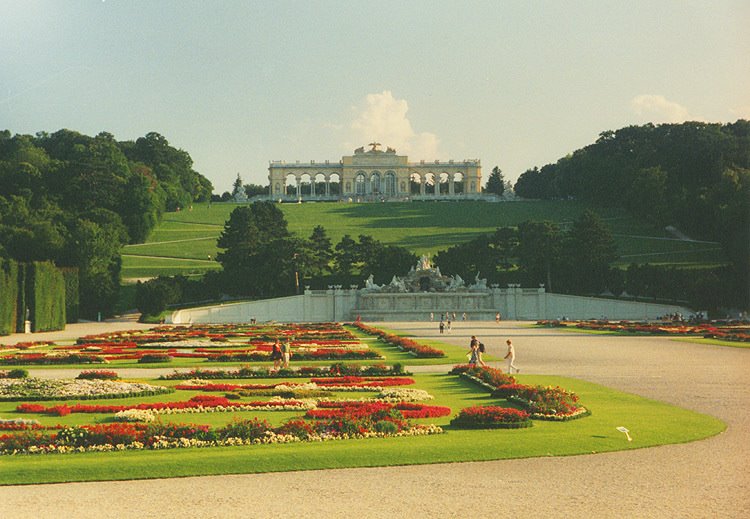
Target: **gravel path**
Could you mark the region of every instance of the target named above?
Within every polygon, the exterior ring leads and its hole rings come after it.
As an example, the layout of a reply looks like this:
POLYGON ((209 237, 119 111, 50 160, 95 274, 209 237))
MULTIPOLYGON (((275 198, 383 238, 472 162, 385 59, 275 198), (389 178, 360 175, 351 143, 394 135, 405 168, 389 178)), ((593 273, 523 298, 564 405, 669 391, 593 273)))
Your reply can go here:
MULTIPOLYGON (((532 329, 521 323, 458 322, 442 340, 466 346, 470 334, 477 334, 491 354, 501 354, 505 338, 513 338, 521 373, 553 374, 580 378, 715 416, 729 424, 726 432, 703 441, 623 452, 579 456, 415 466, 186 478, 177 479, 0 487, 0 501, 10 517, 207 517, 566 517, 597 518, 622 517, 737 518, 750 516, 750 388, 745 381, 750 370, 750 350, 693 344, 661 338, 617 337, 532 329)), ((389 328, 405 330, 421 337, 438 337, 434 323, 386 323, 389 328)))

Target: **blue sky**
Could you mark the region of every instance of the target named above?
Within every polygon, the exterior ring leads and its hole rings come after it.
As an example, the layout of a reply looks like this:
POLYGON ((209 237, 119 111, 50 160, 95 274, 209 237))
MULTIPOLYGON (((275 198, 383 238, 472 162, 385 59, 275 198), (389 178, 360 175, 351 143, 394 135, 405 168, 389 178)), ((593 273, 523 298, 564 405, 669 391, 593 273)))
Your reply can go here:
POLYGON ((91 135, 107 130, 120 140, 134 139, 154 130, 194 157, 195 169, 211 179, 218 193, 229 189, 238 172, 246 183, 266 183, 269 160, 335 160, 374 139, 416 160, 480 158, 486 178, 496 164, 512 182, 527 168, 542 166, 594 141, 600 132, 633 124, 694 121, 727 122, 750 117, 750 1, 428 1, 358 1, 262 2, 74 0, 66 1, 0 0, 0 129, 30 134, 67 128, 91 135))

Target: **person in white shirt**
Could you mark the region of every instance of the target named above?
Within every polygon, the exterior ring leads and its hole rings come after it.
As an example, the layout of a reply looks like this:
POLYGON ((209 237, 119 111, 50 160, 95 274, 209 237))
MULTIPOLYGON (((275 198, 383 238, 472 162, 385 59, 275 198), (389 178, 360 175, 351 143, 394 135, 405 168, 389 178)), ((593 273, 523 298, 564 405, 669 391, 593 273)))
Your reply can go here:
POLYGON ((518 373, 521 371, 514 365, 515 357, 515 352, 514 347, 511 340, 509 338, 506 342, 508 348, 507 353, 504 359, 508 359, 508 374, 512 374, 514 369, 518 373))

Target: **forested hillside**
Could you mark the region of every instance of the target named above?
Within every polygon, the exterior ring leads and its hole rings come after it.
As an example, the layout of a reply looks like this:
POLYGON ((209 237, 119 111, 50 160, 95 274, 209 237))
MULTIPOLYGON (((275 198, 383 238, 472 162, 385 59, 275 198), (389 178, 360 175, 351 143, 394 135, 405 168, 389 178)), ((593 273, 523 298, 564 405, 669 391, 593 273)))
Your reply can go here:
POLYGON ((51 260, 59 267, 76 267, 79 272, 81 305, 80 314, 88 318, 111 313, 119 289, 121 264, 120 249, 125 244, 143 241, 165 211, 177 209, 210 198, 212 187, 211 182, 192 169, 192 161, 188 153, 170 146, 163 136, 153 132, 134 141, 119 142, 108 132, 92 137, 68 130, 61 130, 51 134, 13 135, 6 130, 0 133, 0 256, 24 262, 51 260))
POLYGON ((523 173, 515 185, 516 194, 526 198, 549 199, 573 198, 595 204, 624 207, 633 214, 662 227, 673 226, 695 239, 720 241, 733 264, 736 281, 740 287, 748 287, 748 273, 750 269, 750 121, 740 120, 729 124, 693 123, 633 126, 602 133, 596 142, 539 169, 535 168, 523 173))

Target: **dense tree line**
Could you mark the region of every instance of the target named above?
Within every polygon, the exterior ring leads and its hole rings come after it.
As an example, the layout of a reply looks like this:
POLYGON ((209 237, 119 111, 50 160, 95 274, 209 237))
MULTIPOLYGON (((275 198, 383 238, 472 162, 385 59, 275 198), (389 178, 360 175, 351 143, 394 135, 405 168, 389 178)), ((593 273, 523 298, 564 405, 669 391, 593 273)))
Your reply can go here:
POLYGON ((661 227, 672 225, 694 238, 721 242, 730 262, 735 285, 746 288, 739 301, 730 302, 747 307, 750 265, 750 121, 739 120, 732 124, 693 123, 633 126, 602 133, 596 142, 539 169, 534 168, 521 175, 515 186, 515 193, 526 198, 551 199, 575 198, 597 204, 621 206, 645 220, 661 227))
POLYGON ((487 279, 489 283, 520 283, 526 286, 536 286, 543 283, 548 290, 557 292, 597 294, 609 288, 611 264, 617 257, 615 244, 609 229, 594 212, 586 211, 566 232, 553 222, 526 221, 515 227, 498 228, 493 234, 481 235, 467 243, 455 245, 436 254, 435 261, 443 273, 451 275, 458 274, 467 282, 479 276, 487 279))
POLYGON ((363 280, 372 274, 376 283, 389 283, 394 275, 404 275, 416 262, 418 257, 404 248, 385 244, 361 234, 357 240, 346 234, 335 246, 322 226, 316 226, 308 238, 299 238, 290 234, 285 217, 275 203, 263 201, 237 207, 231 213, 217 242, 221 251, 216 258, 223 268, 219 273, 208 273, 202 281, 191 281, 178 277, 162 277, 139 284, 136 297, 139 310, 147 314, 158 314, 169 305, 189 302, 218 296, 219 292, 233 296, 274 297, 301 293, 306 285, 316 289, 324 289, 331 285, 341 285, 348 288, 352 284, 361 285, 363 280))
POLYGON ((24 262, 50 260, 60 267, 75 267, 79 270, 81 315, 89 318, 112 313, 120 283, 120 248, 125 244, 143 241, 165 211, 185 207, 195 201, 209 200, 212 189, 211 182, 192 169, 192 161, 188 154, 171 146, 163 136, 153 132, 134 141, 117 142, 111 134, 104 132, 92 137, 68 130, 30 135, 12 135, 7 130, 0 132, 0 256, 24 262))
POLYGON ((356 240, 346 234, 335 246, 322 226, 316 226, 308 238, 294 237, 288 232, 286 218, 273 202, 257 202, 251 205, 238 207, 232 211, 217 244, 223 250, 216 258, 223 265, 224 291, 234 294, 249 294, 261 296, 282 295, 298 292, 303 285, 310 285, 316 288, 324 288, 330 284, 358 284, 372 273, 378 283, 389 282, 393 276, 405 273, 417 260, 416 256, 402 247, 385 245, 369 236, 362 235, 356 240))

